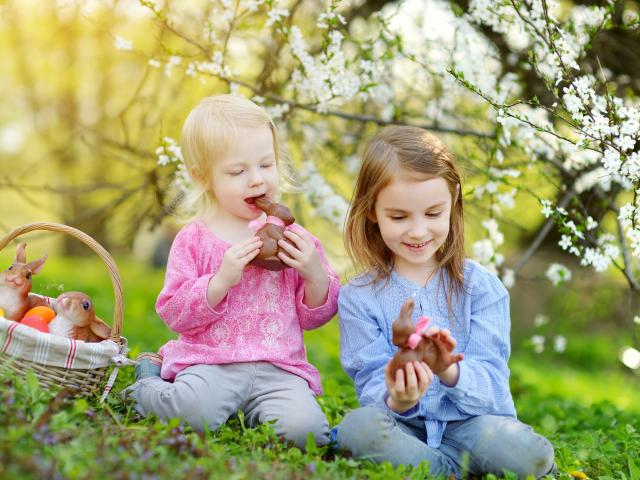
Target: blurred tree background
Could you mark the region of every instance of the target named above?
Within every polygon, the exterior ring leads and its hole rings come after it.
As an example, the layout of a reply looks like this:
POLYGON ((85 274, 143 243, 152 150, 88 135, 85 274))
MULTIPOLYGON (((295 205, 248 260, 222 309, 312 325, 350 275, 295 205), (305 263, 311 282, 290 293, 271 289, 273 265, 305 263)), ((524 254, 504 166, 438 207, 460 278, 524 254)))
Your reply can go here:
MULTIPOLYGON (((622 204, 634 197, 629 184, 584 180, 599 164, 575 161, 576 152, 544 140, 542 151, 526 147, 524 136, 504 141, 512 126, 500 120, 500 109, 476 93, 465 81, 495 91, 506 102, 514 98, 535 99, 535 106, 553 110, 558 102, 558 89, 536 73, 536 59, 516 31, 500 31, 472 19, 479 9, 491 10, 491 3, 435 0, 318 2, 310 0, 70 1, 0 0, 0 232, 31 221, 55 221, 79 228, 103 244, 121 263, 154 262, 159 265, 181 220, 175 215, 181 198, 179 138, 185 116, 201 97, 231 91, 250 97, 267 108, 277 123, 295 182, 293 190, 283 196, 301 222, 322 239, 334 264, 346 280, 352 271, 342 248, 341 224, 358 166, 359 145, 385 124, 419 124, 442 137, 464 168, 468 253, 494 268, 511 286, 515 350, 525 347, 580 366, 603 365, 628 375, 637 389, 638 377, 618 360, 623 347, 639 348, 636 268, 617 217, 622 204), (587 216, 615 236, 620 247, 604 273, 579 265, 583 257, 569 254, 557 245, 568 229, 540 214, 540 200, 546 198, 587 222, 587 216), (563 264, 561 278, 549 270, 554 263, 563 264)), ((638 108, 640 40, 637 27, 638 1, 607 2, 607 21, 578 59, 582 72, 603 75, 611 92, 638 108)), ((73 240, 49 235, 33 236, 28 250, 33 258, 44 250, 62 257, 88 254, 86 249, 73 240)), ((555 2, 554 13, 573 32, 578 32, 578 12, 586 16, 597 2, 555 2)), ((552 118, 559 136, 570 136, 560 117, 552 118)), ((12 252, 4 251, 1 256, 7 264, 12 252)))

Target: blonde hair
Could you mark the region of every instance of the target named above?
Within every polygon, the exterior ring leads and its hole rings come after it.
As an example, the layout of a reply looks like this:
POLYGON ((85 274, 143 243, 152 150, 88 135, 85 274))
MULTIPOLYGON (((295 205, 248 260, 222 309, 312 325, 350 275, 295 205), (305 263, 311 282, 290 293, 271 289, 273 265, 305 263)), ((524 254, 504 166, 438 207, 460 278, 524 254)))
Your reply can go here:
POLYGON ((202 218, 213 212, 218 204, 210 187, 214 162, 228 151, 231 146, 243 140, 239 138, 238 129, 266 126, 270 129, 273 139, 273 147, 277 166, 280 170, 280 149, 275 126, 267 112, 250 100, 238 95, 226 94, 203 98, 189 114, 182 129, 182 148, 185 166, 191 179, 192 187, 185 197, 184 208, 194 214, 194 218, 202 218))
POLYGON ((461 177, 451 155, 437 137, 418 127, 398 126, 383 129, 366 144, 362 157, 362 162, 348 214, 344 233, 346 250, 357 270, 371 273, 373 283, 388 279, 393 269, 393 255, 382 239, 378 225, 373 220, 376 200, 380 191, 391 182, 398 169, 419 173, 429 178, 442 178, 446 181, 452 200, 449 233, 443 245, 436 253, 439 267, 444 267, 450 280, 447 295, 448 306, 451 311, 453 293, 461 293, 463 287, 464 249, 464 223, 461 182, 461 177))

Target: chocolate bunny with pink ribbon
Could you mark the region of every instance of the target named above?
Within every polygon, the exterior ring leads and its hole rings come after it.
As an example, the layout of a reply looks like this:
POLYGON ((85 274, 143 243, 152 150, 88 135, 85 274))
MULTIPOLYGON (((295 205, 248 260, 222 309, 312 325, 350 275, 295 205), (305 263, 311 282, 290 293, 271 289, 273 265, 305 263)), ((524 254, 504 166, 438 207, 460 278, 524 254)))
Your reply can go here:
POLYGON ((282 239, 289 242, 284 235, 285 228, 294 223, 295 219, 289 208, 284 205, 275 202, 269 199, 265 196, 254 198, 253 204, 266 213, 267 217, 264 225, 260 220, 249 223, 250 228, 257 228, 256 235, 262 240, 263 244, 258 255, 249 264, 272 271, 279 271, 289 267, 277 257, 279 250, 278 241, 282 239))
POLYGON ((402 368, 408 363, 414 361, 425 362, 436 374, 440 373, 435 366, 438 353, 435 342, 440 343, 453 362, 460 362, 465 356, 461 353, 451 353, 454 347, 446 335, 443 335, 438 328, 432 335, 428 331, 429 318, 425 316, 419 317, 415 327, 410 319, 414 308, 414 298, 409 298, 404 303, 397 318, 392 325, 392 343, 399 347, 392 359, 392 371, 402 368))

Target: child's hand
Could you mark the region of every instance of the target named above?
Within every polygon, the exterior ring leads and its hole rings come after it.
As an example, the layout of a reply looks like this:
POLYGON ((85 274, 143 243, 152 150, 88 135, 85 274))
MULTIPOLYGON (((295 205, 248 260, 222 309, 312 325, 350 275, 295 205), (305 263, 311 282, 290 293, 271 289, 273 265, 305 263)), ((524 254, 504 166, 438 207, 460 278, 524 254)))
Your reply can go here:
POLYGON ((223 286, 230 288, 239 283, 241 279, 243 271, 247 264, 257 256, 262 245, 262 241, 256 236, 255 236, 231 246, 224 254, 220 269, 216 275, 223 286))
POLYGON ((392 371, 392 361, 390 361, 385 368, 385 379, 388 393, 387 404, 389 408, 397 413, 403 413, 415 406, 426 391, 433 379, 433 373, 426 363, 416 361, 408 363, 402 368, 392 371))
POLYGON ((304 232, 295 232, 291 230, 285 230, 284 235, 291 243, 281 239, 278 243, 280 250, 278 257, 287 265, 299 272, 300 276, 309 282, 316 283, 321 283, 327 278, 327 274, 322 265, 319 253, 312 239, 304 232))
POLYGON ((284 234, 291 244, 283 239, 279 241, 280 251, 277 256, 287 265, 295 269, 305 281, 305 294, 302 302, 310 308, 314 308, 322 305, 326 302, 329 286, 329 277, 321 262, 320 255, 311 237, 304 232, 294 232, 290 230, 285 230, 284 234))
POLYGON ((452 353, 457 343, 448 329, 441 329, 433 325, 422 332, 423 337, 427 340, 425 348, 425 355, 426 361, 434 374, 439 375, 446 371, 452 365, 462 360, 465 356, 461 353, 452 353))

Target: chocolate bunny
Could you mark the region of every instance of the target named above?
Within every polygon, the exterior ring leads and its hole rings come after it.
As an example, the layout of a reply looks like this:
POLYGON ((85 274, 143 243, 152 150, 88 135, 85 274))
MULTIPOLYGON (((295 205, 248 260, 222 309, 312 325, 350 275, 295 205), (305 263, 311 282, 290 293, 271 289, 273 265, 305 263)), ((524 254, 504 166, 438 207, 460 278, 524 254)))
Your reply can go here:
POLYGON ((295 219, 288 207, 273 201, 264 196, 253 199, 253 204, 263 211, 267 214, 266 222, 262 227, 257 230, 256 235, 262 240, 263 244, 259 253, 249 264, 273 271, 279 271, 289 267, 277 257, 279 251, 278 240, 283 239, 288 241, 283 234, 286 226, 293 224, 295 219))
MULTIPOLYGON (((408 298, 401 308, 399 315, 394 321, 392 325, 392 343, 400 348, 394 355, 392 359, 392 370, 394 373, 398 369, 403 368, 407 363, 415 361, 424 361, 437 375, 441 371, 435 371, 434 366, 437 353, 435 345, 433 343, 440 334, 436 333, 434 337, 426 337, 422 334, 427 328, 430 321, 428 317, 423 316, 419 318, 417 323, 414 327, 410 317, 414 307, 414 298, 408 298)), ((463 354, 451 354, 451 359, 455 362, 460 361, 464 358, 463 354)), ((453 344, 446 342, 446 349, 450 352, 453 348, 453 344)))
POLYGON ((14 261, 9 268, 0 273, 0 307, 4 312, 5 318, 16 321, 21 320, 25 313, 30 309, 36 306, 46 305, 46 301, 40 297, 30 293, 32 286, 32 276, 40 272, 47 258, 46 254, 40 259, 27 263, 25 250, 26 248, 26 243, 20 243, 17 247, 14 261))
POLYGON ((49 323, 49 333, 56 335, 83 341, 88 342, 98 342, 110 337, 111 328, 106 323, 96 316, 92 301, 89 296, 81 292, 65 292, 58 297, 55 302, 56 317, 49 323))

